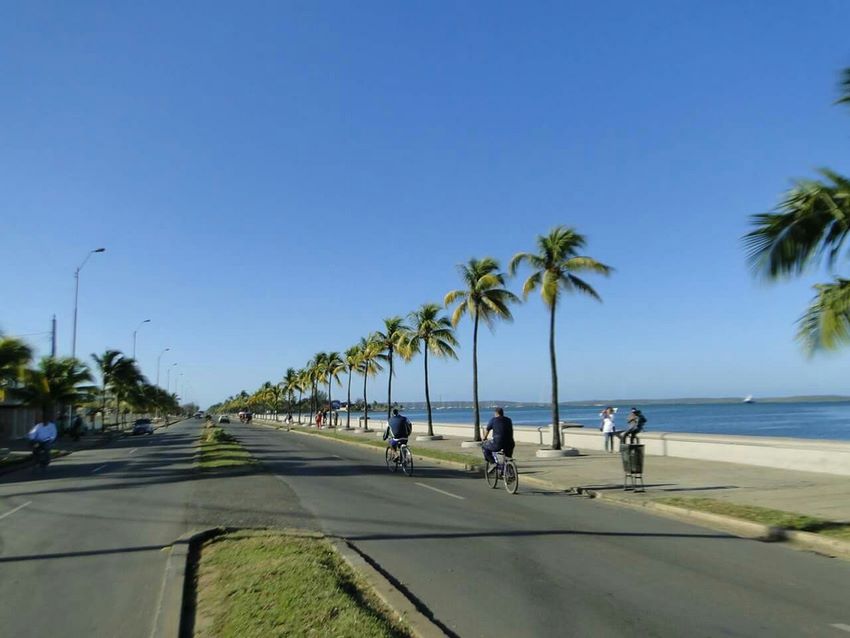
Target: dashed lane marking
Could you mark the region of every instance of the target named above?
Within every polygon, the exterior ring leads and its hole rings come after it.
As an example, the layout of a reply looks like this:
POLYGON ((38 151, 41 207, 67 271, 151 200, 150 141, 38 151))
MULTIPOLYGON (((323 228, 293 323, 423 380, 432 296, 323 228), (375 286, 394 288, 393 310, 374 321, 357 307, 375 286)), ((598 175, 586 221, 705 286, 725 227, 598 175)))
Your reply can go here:
POLYGON ((840 623, 836 623, 831 625, 830 626, 837 629, 850 633, 850 625, 840 623))
POLYGON ((136 452, 138 448, 132 448, 128 453, 128 455, 131 455, 135 453, 136 452))
POLYGON ((14 508, 11 510, 0 515, 0 520, 1 520, 9 516, 26 507, 32 503, 32 501, 28 501, 23 504, 19 506, 14 508))
POLYGON ((416 485, 442 494, 453 498, 461 500, 465 500, 465 497, 460 496, 428 485, 426 484, 417 482, 416 485))
POLYGON ((96 473, 103 469, 107 467, 107 464, 105 464, 93 469, 91 473, 96 473))

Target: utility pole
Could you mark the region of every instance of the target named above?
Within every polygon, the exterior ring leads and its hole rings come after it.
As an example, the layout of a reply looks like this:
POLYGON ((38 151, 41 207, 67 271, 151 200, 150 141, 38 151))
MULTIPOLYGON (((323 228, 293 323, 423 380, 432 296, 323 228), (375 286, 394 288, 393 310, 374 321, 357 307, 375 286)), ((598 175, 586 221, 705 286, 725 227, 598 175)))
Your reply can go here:
POLYGON ((56 320, 56 315, 54 314, 52 318, 51 325, 51 358, 55 358, 56 356, 57 339, 56 330, 57 325, 56 320))

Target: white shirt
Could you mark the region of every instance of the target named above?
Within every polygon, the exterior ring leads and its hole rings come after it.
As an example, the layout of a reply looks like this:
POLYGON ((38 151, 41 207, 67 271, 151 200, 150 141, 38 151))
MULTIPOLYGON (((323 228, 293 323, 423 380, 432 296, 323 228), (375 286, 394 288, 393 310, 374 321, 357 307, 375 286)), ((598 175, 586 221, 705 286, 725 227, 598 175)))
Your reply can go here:
POLYGON ((613 414, 610 414, 603 418, 602 429, 603 433, 610 433, 615 431, 614 418, 613 414))
POLYGON ((39 442, 52 442, 56 440, 57 436, 57 431, 56 426, 52 421, 47 423, 38 423, 29 431, 28 436, 29 440, 39 442))

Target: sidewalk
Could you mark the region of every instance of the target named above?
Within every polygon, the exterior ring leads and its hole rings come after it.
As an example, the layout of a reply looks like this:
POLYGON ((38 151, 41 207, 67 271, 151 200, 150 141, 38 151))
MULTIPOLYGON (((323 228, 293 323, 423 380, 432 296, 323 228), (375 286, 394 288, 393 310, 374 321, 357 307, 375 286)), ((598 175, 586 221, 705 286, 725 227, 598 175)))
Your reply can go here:
MULTIPOLYGON (((757 506, 798 513, 839 522, 850 522, 850 483, 845 476, 786 470, 737 464, 657 456, 646 456, 644 466, 645 493, 626 492, 622 490, 624 477, 620 455, 596 451, 581 451, 579 456, 543 459, 534 456, 540 445, 518 444, 513 454, 520 471, 520 490, 533 488, 532 480, 523 484, 522 477, 540 480, 558 489, 591 489, 607 497, 638 504, 646 501, 677 497, 695 497, 725 500, 736 504, 757 506)), ((475 448, 460 448, 461 439, 454 438, 437 441, 416 441, 416 431, 409 441, 414 453, 430 449, 469 455, 477 460, 481 454, 475 448)), ((351 438, 369 440, 377 435, 361 434, 351 438)), ((351 434, 340 429, 340 435, 351 434)))

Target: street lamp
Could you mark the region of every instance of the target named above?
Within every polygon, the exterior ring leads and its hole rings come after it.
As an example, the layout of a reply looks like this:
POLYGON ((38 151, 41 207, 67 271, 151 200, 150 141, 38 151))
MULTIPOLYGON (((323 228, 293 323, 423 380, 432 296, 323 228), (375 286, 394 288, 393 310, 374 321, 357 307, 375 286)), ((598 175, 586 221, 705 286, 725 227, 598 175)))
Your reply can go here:
POLYGON ((170 390, 170 372, 173 367, 178 365, 178 363, 174 361, 167 369, 167 380, 166 391, 169 392, 170 390))
POLYGON ((72 351, 71 355, 74 359, 76 352, 77 319, 78 313, 79 273, 92 254, 105 252, 106 248, 99 248, 90 251, 75 272, 75 295, 73 321, 72 342, 72 351))
POLYGON ((169 347, 163 349, 160 353, 157 358, 157 368, 156 385, 159 386, 160 382, 160 366, 161 358, 165 352, 170 351, 169 347))
POLYGON ((133 332, 133 340, 132 357, 135 361, 136 357, 136 339, 137 333, 141 326, 146 323, 150 323, 151 321, 150 319, 146 319, 141 322, 133 332))

